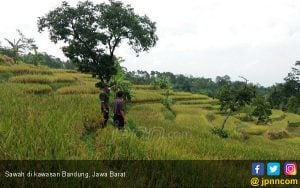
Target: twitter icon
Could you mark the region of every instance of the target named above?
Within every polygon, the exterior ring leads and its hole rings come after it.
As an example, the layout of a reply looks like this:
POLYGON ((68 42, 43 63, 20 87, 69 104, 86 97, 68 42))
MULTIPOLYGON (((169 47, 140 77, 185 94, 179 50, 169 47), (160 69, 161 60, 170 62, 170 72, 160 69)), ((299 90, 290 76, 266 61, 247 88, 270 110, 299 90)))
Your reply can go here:
POLYGON ((274 162, 269 162, 267 165, 267 175, 272 176, 279 176, 280 174, 280 163, 274 162))

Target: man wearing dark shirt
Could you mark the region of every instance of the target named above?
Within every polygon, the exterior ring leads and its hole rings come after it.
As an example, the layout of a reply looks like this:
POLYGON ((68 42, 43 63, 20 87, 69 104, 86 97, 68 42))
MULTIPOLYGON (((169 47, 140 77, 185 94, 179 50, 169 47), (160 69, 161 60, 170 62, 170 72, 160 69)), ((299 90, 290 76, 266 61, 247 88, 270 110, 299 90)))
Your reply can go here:
POLYGON ((124 129, 126 122, 125 112, 124 107, 123 93, 124 92, 120 91, 118 92, 117 93, 117 97, 114 102, 114 126, 120 130, 124 130, 124 129))
POLYGON ((100 109, 101 107, 101 111, 103 115, 104 120, 102 126, 103 128, 107 126, 107 122, 109 117, 109 88, 108 86, 104 86, 104 87, 101 91, 99 95, 100 100, 101 104, 100 109))

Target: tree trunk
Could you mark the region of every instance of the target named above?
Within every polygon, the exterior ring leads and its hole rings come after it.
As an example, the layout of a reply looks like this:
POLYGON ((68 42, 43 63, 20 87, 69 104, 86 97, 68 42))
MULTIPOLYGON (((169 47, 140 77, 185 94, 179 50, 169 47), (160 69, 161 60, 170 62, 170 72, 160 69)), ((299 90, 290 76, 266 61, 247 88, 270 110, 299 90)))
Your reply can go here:
POLYGON ((223 130, 227 121, 231 115, 232 113, 232 111, 230 110, 227 116, 222 125, 221 131, 222 130, 223 130))

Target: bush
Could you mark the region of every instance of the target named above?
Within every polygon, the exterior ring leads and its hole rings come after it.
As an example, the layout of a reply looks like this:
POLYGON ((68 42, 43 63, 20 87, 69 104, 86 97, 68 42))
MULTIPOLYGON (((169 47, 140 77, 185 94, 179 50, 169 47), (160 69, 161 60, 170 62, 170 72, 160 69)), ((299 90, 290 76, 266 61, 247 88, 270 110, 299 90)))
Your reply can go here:
POLYGON ((288 100, 288 102, 287 107, 289 112, 296 113, 298 112, 299 103, 298 99, 294 96, 291 96, 288 100))
POLYGON ((266 134, 267 138, 271 140, 279 139, 288 138, 289 136, 289 135, 288 131, 285 130, 282 130, 278 131, 274 132, 276 131, 267 131, 266 134))
POLYGON ((222 138, 228 138, 229 134, 228 132, 223 129, 215 127, 210 130, 212 134, 215 134, 222 138))
POLYGON ((206 113, 206 118, 209 122, 213 122, 216 118, 214 114, 210 112, 207 114, 206 113))
POLYGON ((245 122, 249 122, 253 121, 253 119, 251 115, 249 114, 245 114, 239 117, 240 120, 245 122))
POLYGON ((239 130, 236 130, 232 132, 230 136, 231 138, 236 139, 241 141, 245 141, 249 139, 250 138, 248 133, 243 130, 237 131, 239 130))
POLYGON ((93 113, 89 114, 87 114, 83 115, 83 125, 86 131, 90 131, 95 129, 101 127, 102 124, 104 119, 103 118, 101 114, 96 112, 93 113))
POLYGON ((13 74, 9 72, 1 73, 0 71, 0 82, 3 81, 7 81, 11 76, 12 78, 13 74))
POLYGON ((138 138, 146 137, 148 135, 143 131, 139 130, 136 125, 133 121, 134 120, 129 120, 126 125, 125 128, 127 130, 130 132, 134 133, 138 138))
POLYGON ((162 103, 167 109, 171 110, 171 106, 173 103, 172 99, 168 97, 166 97, 162 99, 162 103))
POLYGON ((300 122, 288 122, 288 127, 295 128, 296 128, 300 127, 300 122))

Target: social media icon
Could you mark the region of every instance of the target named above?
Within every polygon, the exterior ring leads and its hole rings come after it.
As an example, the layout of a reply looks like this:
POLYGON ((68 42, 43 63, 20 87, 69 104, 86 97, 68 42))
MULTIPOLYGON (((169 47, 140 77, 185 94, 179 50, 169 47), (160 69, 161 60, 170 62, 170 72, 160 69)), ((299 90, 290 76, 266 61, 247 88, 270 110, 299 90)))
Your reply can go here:
POLYGON ((257 176, 263 176, 265 172, 264 165, 264 163, 252 163, 252 175, 257 176))
POLYGON ((284 174, 288 176, 296 175, 297 173, 297 163, 295 162, 286 162, 284 165, 284 174))
POLYGON ((272 176, 279 176, 280 174, 280 163, 276 162, 269 162, 267 165, 267 175, 272 176))

